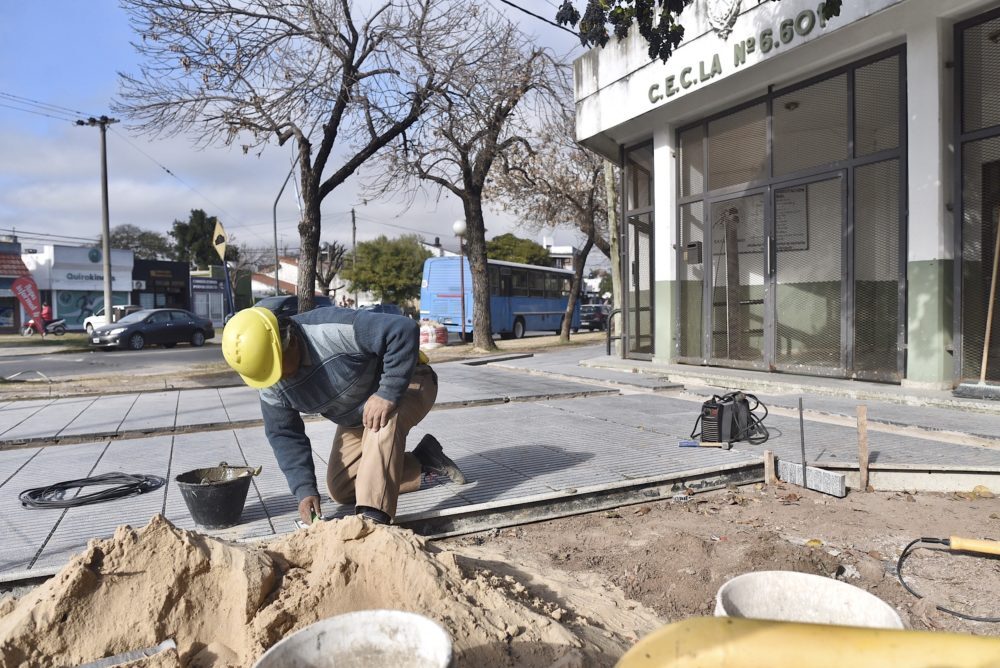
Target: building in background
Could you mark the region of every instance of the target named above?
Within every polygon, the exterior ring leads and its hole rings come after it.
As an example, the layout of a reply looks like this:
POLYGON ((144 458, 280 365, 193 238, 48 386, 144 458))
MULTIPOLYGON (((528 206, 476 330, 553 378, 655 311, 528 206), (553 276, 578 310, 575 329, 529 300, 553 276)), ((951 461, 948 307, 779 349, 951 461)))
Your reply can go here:
POLYGON ((188 263, 171 261, 135 259, 133 266, 133 286, 131 302, 145 309, 156 308, 178 308, 191 310, 190 271, 188 263))
MULTIPOLYGON (((624 168, 620 239, 624 322, 623 355, 630 358, 871 380, 944 390, 978 375, 984 343, 991 266, 1000 220, 1000 9, 996 0, 845 0, 839 17, 824 21, 814 0, 697 0, 681 14, 685 38, 667 62, 649 60, 646 44, 634 29, 628 39, 589 52, 575 62, 576 138, 624 168)), ((1000 381, 1000 327, 995 326, 989 343, 990 379, 1000 381)))
MULTIPOLYGON (((82 330, 84 319, 94 314, 104 306, 103 254, 100 248, 53 245, 47 245, 32 249, 23 248, 21 258, 37 284, 42 300, 51 303, 54 319, 66 319, 66 327, 70 330, 82 330)), ((113 249, 111 253, 112 304, 130 304, 132 289, 133 251, 113 249)))
POLYGON ((31 274, 21 257, 21 245, 12 237, 0 238, 0 333, 15 333, 19 331, 22 321, 21 310, 18 299, 14 295, 11 289, 14 279, 31 274))

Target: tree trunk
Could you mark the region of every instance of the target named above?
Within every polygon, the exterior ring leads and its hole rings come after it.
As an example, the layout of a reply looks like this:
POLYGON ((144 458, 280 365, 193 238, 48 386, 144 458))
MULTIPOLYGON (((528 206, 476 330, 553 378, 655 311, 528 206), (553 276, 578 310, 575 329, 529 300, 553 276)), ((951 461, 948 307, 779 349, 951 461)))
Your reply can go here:
POLYGON ((594 245, 594 228, 591 224, 590 232, 582 250, 574 259, 574 274, 560 333, 560 341, 569 343, 572 323, 572 317, 581 291, 584 269, 589 253, 594 245))
MULTIPOLYGON (((303 217, 298 227, 300 238, 300 249, 297 282, 298 312, 303 313, 314 308, 314 299, 316 279, 316 259, 318 254, 321 220, 320 207, 321 203, 318 188, 312 180, 308 182, 303 178, 302 196, 303 200, 303 217)), ((305 177, 305 169, 302 176, 305 177)))
MULTIPOLYGON (((611 264, 613 309, 621 309, 623 304, 623 286, 621 269, 619 241, 618 193, 615 186, 614 171, 614 163, 605 160, 605 183, 608 212, 608 234, 610 246, 610 256, 611 264)), ((619 314, 617 320, 609 318, 607 326, 611 329, 613 320, 617 323, 614 333, 621 334, 624 314, 619 314)), ((620 339, 615 342, 615 354, 620 357, 622 353, 622 340, 620 339)))
POLYGON ((485 235, 485 226, 483 216, 481 193, 467 190, 468 194, 464 200, 464 207, 466 218, 466 248, 472 277, 473 311, 473 340, 475 349, 485 351, 493 351, 497 350, 492 338, 492 332, 485 235))

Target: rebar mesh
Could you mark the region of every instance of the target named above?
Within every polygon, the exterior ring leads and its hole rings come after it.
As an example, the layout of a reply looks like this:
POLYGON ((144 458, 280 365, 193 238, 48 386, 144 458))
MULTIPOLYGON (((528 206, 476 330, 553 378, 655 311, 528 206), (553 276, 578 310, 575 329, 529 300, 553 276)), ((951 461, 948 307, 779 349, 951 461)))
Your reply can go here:
POLYGON ((840 177, 808 184, 775 190, 775 237, 777 249, 775 300, 776 307, 775 360, 777 364, 842 368, 841 323, 841 295, 843 271, 841 244, 843 224, 842 181, 840 177))
POLYGON ((767 175, 767 112, 766 105, 762 103, 733 113, 709 123, 709 188, 714 189, 763 180, 767 175))
POLYGON ((848 156, 848 83, 846 74, 841 74, 775 98, 773 105, 773 171, 775 176, 785 175, 808 168, 843 160, 848 156))
POLYGON ((899 84, 900 80, 900 56, 893 56, 859 68, 855 75, 855 154, 859 157, 885 150, 895 148, 899 146, 900 108, 899 84))
POLYGON ((900 225, 899 192, 900 177, 898 159, 860 166, 855 174, 854 212, 855 222, 854 256, 855 268, 854 288, 855 300, 854 367, 859 374, 882 379, 899 379, 902 371, 898 368, 899 283, 899 233, 900 225))
POLYGON ((702 262, 695 262, 694 256, 698 251, 689 245, 696 243, 704 243, 704 203, 699 201, 680 207, 680 241, 682 249, 687 248, 690 258, 686 261, 682 256, 679 266, 679 311, 680 315, 678 352, 681 357, 702 358, 703 310, 704 247, 702 247, 702 262))

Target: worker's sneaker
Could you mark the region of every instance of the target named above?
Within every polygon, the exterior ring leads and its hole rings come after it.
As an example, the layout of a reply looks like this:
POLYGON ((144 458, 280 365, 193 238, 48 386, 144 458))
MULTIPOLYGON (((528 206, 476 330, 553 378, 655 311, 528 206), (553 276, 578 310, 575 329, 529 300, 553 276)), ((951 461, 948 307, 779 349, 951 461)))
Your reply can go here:
POLYGON ((445 455, 439 442, 431 435, 427 433, 412 452, 421 464, 422 471, 447 476, 453 483, 461 485, 466 483, 466 478, 452 459, 445 455))
POLYGON ((375 508, 364 506, 356 506, 356 514, 368 520, 381 525, 387 525, 391 523, 391 518, 387 513, 375 508))

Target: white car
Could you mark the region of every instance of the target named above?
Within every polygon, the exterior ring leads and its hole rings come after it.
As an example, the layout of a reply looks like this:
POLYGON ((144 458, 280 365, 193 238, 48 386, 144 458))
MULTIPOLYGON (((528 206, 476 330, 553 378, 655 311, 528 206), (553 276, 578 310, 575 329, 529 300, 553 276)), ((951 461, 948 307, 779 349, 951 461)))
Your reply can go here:
MULTIPOLYGON (((104 308, 102 307, 92 315, 84 319, 84 327, 88 335, 92 333, 95 328, 105 325, 105 321, 104 308)), ((113 314, 116 320, 136 311, 141 310, 142 307, 137 305, 115 305, 113 308, 113 314)))

